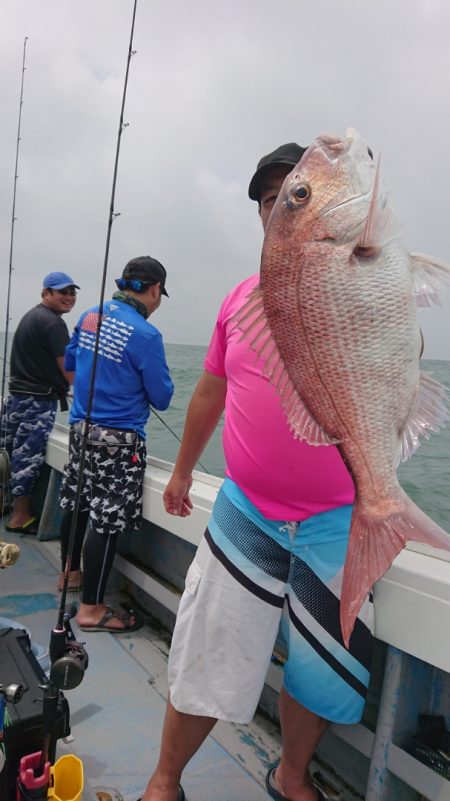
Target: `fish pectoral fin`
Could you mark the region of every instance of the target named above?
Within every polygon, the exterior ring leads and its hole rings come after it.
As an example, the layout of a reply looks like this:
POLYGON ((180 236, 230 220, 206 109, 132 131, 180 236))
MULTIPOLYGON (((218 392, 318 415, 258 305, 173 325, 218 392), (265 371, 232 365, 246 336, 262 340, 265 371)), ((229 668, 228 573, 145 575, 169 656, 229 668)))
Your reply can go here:
POLYGON ((431 377, 428 373, 421 371, 415 405, 412 413, 406 424, 402 437, 399 461, 406 461, 417 449, 421 445, 421 440, 429 438, 432 432, 436 432, 447 424, 450 418, 449 411, 447 405, 449 399, 448 390, 445 386, 431 377))
POLYGON ((340 441, 330 436, 314 418, 304 403, 290 377, 274 340, 264 311, 261 290, 258 285, 250 294, 246 302, 234 316, 232 321, 242 333, 241 339, 246 339, 255 353, 255 360, 261 359, 263 363, 261 374, 266 377, 275 388, 280 396, 281 404, 286 415, 288 424, 295 438, 306 441, 309 445, 335 445, 340 441))
POLYGON ((397 236, 402 227, 396 216, 393 212, 392 204, 390 200, 384 193, 380 193, 380 158, 377 165, 376 171, 370 204, 365 224, 354 250, 354 253, 357 258, 364 257, 371 258, 376 256, 382 248, 392 239, 397 236))
POLYGON ((410 257, 414 274, 415 282, 415 291, 416 302, 419 307, 429 307, 433 305, 440 305, 439 293, 439 289, 446 285, 450 285, 450 267, 441 261, 420 253, 411 253, 410 257))

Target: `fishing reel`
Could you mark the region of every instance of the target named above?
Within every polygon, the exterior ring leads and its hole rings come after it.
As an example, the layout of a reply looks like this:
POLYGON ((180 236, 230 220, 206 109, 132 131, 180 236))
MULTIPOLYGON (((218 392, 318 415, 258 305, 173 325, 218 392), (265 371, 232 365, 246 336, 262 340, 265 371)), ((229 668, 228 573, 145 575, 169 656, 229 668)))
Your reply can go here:
POLYGON ((19 703, 23 696, 25 689, 23 685, 14 683, 8 684, 4 684, 0 683, 0 774, 4 767, 6 760, 5 750, 2 744, 4 728, 6 702, 13 704, 19 703))
POLYGON ((75 689, 81 682, 89 663, 89 659, 83 643, 77 642, 69 621, 75 616, 77 609, 74 603, 63 613, 63 627, 51 629, 49 653, 51 664, 49 680, 59 689, 64 690, 75 689))
POLYGON ((13 684, 5 685, 0 683, 0 695, 8 702, 13 704, 17 704, 22 698, 24 693, 24 689, 23 685, 17 684, 13 684))

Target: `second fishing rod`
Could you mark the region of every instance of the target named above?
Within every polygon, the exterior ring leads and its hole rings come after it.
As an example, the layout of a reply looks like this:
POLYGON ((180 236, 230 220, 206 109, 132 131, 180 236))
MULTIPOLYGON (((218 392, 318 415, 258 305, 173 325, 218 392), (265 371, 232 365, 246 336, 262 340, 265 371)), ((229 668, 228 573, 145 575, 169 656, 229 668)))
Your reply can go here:
POLYGON ((66 601, 76 528, 79 515, 91 420, 95 391, 97 366, 100 344, 100 340, 112 225, 115 218, 115 196, 121 138, 125 126, 123 120, 130 63, 133 54, 133 39, 135 23, 137 0, 135 0, 133 7, 131 30, 130 34, 116 148, 110 205, 108 218, 107 233, 96 328, 86 414, 82 428, 77 481, 74 497, 61 596, 56 625, 51 632, 49 650, 51 665, 49 682, 44 692, 44 744, 42 761, 44 765, 48 752, 48 745, 51 733, 52 708, 54 704, 55 688, 70 689, 80 684, 88 664, 87 654, 82 644, 77 642, 72 631, 70 621, 76 613, 76 605, 72 604, 69 610, 66 606, 66 601), (46 700, 49 714, 45 714, 46 700))
MULTIPOLYGON (((19 108, 16 144, 13 191, 12 211, 11 218, 8 275, 6 297, 5 320, 4 342, 1 372, 2 373, 0 399, 1 406, 0 437, 2 443, 6 442, 7 426, 8 415, 6 401, 6 389, 7 367, 9 344, 10 313, 11 291, 13 267, 14 240, 16 217, 16 204, 19 158, 21 135, 21 129, 24 88, 24 81, 26 66, 26 50, 28 38, 25 36, 23 46, 22 67, 21 78, 19 108)), ((8 498, 8 489, 10 474, 9 455, 6 445, 0 449, 0 511, 3 516, 8 498)))

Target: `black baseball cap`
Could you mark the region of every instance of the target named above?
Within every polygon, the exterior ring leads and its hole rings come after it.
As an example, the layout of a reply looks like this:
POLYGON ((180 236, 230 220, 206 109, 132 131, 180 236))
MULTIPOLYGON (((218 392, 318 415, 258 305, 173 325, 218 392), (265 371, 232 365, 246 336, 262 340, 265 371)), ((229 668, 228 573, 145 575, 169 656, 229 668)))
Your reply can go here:
POLYGON ((251 199, 259 202, 260 198, 262 181, 266 174, 275 167, 283 165, 291 169, 298 163, 307 149, 295 143, 289 143, 279 146, 278 148, 267 155, 262 157, 258 163, 256 171, 251 180, 249 185, 248 194, 251 199))
POLYGON ((153 284, 159 282, 161 285, 161 293, 168 297, 168 294, 165 288, 165 283, 167 275, 166 270, 160 262, 149 256, 142 256, 131 259, 126 265, 123 271, 122 278, 128 280, 139 280, 145 283, 153 284))

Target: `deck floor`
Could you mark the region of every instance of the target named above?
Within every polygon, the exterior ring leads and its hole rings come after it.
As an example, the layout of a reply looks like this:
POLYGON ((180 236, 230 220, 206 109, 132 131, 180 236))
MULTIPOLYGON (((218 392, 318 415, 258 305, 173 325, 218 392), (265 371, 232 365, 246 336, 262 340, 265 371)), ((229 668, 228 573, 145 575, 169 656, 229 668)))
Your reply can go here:
MULTIPOLYGON (((81 685, 65 694, 70 705, 72 734, 69 742, 58 741, 57 755, 73 752, 83 761, 85 779, 84 801, 96 801, 95 790, 110 788, 111 801, 135 801, 142 793, 157 759, 167 691, 166 668, 168 645, 167 638, 147 624, 136 633, 121 635, 78 632, 75 623, 74 630, 78 639, 85 642, 89 657, 89 666, 81 685)), ((279 753, 279 736, 277 727, 257 717, 250 727, 219 723, 186 770, 183 783, 188 801, 262 801, 268 799, 264 786, 264 778, 268 765, 275 761, 279 753)), ((6 534, 1 538, 20 544, 21 554, 16 566, 0 571, 0 616, 20 623, 29 630, 33 642, 47 648, 50 631, 56 620, 59 598, 57 588, 59 542, 38 542, 35 537, 6 534)), ((117 593, 106 598, 108 602, 118 602, 117 593)), ((77 600, 71 593, 67 600, 77 600)))

